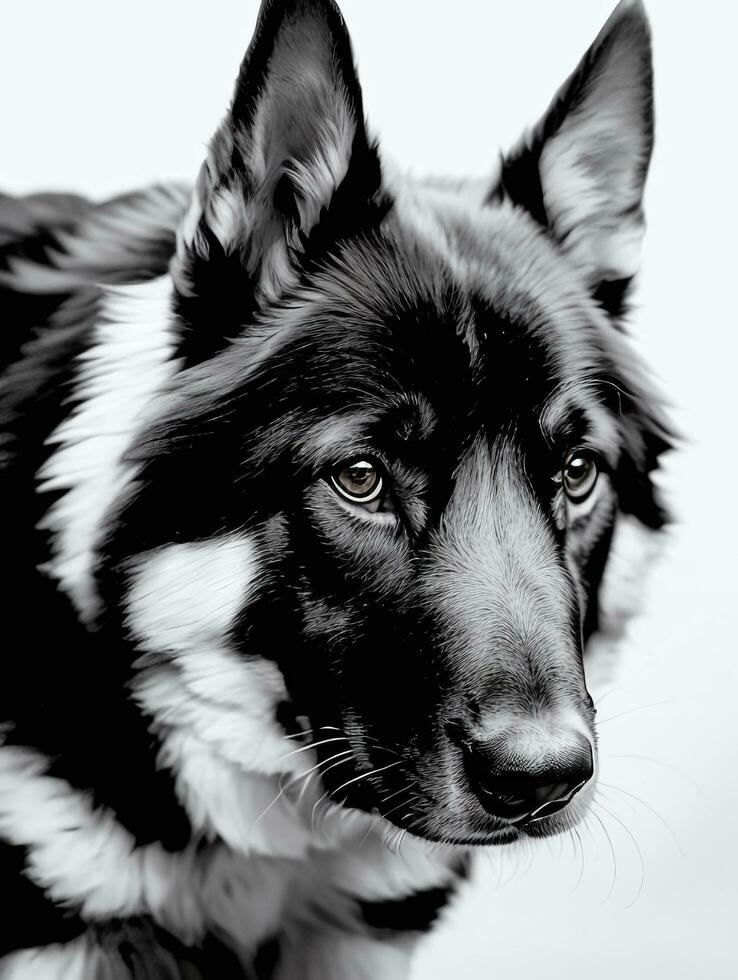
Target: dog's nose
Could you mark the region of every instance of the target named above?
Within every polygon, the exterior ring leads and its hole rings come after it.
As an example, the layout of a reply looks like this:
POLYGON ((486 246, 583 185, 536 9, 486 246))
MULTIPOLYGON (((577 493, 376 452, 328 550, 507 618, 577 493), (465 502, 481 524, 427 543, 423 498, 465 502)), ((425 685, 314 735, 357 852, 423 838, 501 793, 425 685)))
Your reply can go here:
POLYGON ((593 757, 590 742, 577 734, 575 742, 569 744, 566 751, 559 754, 528 756, 515 750, 515 746, 505 742, 494 747, 470 744, 465 747, 465 763, 467 775, 472 788, 484 808, 492 815, 512 823, 521 824, 553 814, 567 805, 577 792, 583 788, 593 775, 593 757))

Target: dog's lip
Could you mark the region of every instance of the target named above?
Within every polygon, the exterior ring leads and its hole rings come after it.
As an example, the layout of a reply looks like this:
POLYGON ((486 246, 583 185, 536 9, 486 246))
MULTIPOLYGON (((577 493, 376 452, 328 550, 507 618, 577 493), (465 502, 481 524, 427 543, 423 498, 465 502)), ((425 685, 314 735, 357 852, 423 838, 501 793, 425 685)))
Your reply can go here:
POLYGON ((515 843, 521 839, 522 834, 517 828, 511 826, 493 830, 484 833, 464 838, 460 837, 448 842, 466 847, 479 848, 509 844, 515 843))
MULTIPOLYGON (((446 837, 441 834, 437 836, 429 836, 416 832, 410 831, 411 835, 427 842, 466 847, 482 847, 502 844, 513 843, 521 838, 522 830, 512 825, 508 825, 492 829, 484 832, 474 833, 467 837, 446 837)), ((379 818, 401 829, 401 824, 392 821, 385 817, 377 807, 373 807, 371 811, 372 816, 379 818)))
POLYGON ((552 802, 544 803, 530 813, 514 821, 511 821, 511 825, 524 829, 527 826, 545 819, 553 815, 563 809, 570 803, 572 799, 586 784, 588 780, 582 780, 575 786, 564 796, 552 802))

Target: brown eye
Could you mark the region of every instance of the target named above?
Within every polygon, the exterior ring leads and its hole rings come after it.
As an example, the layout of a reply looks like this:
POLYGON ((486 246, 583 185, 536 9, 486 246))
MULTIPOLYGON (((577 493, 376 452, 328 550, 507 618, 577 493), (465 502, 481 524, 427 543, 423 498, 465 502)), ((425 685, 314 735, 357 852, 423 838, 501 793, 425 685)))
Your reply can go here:
POLYGON ((574 502, 581 502, 589 496, 596 485, 598 474, 597 464, 592 454, 585 450, 578 449, 570 452, 565 461, 561 476, 562 482, 567 496, 574 502))
POLYGON ((331 483, 341 496, 353 503, 364 504, 374 501, 380 496, 383 486, 382 476, 374 464, 366 460, 356 460, 336 467, 330 476, 331 483))

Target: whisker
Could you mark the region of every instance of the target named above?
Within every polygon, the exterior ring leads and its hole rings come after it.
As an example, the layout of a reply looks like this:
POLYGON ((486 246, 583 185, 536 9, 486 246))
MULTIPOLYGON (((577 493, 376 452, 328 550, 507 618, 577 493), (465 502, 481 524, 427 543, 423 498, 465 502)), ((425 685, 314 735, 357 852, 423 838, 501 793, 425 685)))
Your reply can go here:
MULTIPOLYGON (((422 824, 423 818, 422 813, 412 820, 405 830, 406 833, 412 833, 422 824)), ((409 812, 403 816, 403 820, 404 819, 413 815, 409 812)))
POLYGON ((535 858, 535 852, 528 839, 520 842, 524 845, 523 850, 527 858, 527 863, 520 876, 521 879, 528 875, 533 866, 535 858))
POLYGON ((596 722, 597 726, 610 722, 637 712, 647 710, 661 706, 670 704, 674 704, 673 699, 666 699, 661 701, 632 708, 596 722))
POLYGON ((677 849, 683 858, 687 858, 673 829, 663 816, 653 807, 640 797, 626 790, 599 780, 597 786, 620 793, 634 800, 639 803, 657 818, 669 833, 677 849))
POLYGON ((375 825, 374 821, 370 822, 370 823, 359 844, 359 849, 362 847, 368 838, 371 832, 375 829, 375 825))
POLYGON ((681 769, 669 763, 647 756, 635 754, 619 754, 617 755, 609 755, 608 758, 613 759, 634 759, 651 763, 669 770, 677 774, 686 780, 703 798, 707 803, 713 803, 708 795, 699 785, 696 781, 681 769))
POLYGON ((309 782, 309 778, 314 774, 320 772, 323 765, 327 767, 324 771, 333 767, 328 765, 338 759, 353 754, 350 748, 337 753, 324 760, 319 762, 305 773, 296 775, 285 785, 285 789, 301 779, 305 780, 296 799, 300 800, 309 782))
POLYGON ((519 853, 512 852, 505 855, 505 861, 502 865, 503 872, 500 876, 497 887, 500 889, 507 887, 515 878, 518 871, 519 857, 519 853), (513 866, 513 856, 515 859, 515 863, 513 866), (505 872, 506 865, 506 874, 505 872))
MULTIPOLYGON (((350 761, 348 758, 344 758, 337 762, 334 762, 321 771, 320 775, 322 776, 332 769, 337 767, 350 761)), ((335 759, 336 755, 330 758, 335 759)), ((349 755, 353 754, 349 751, 349 755)), ((331 761, 330 759, 325 761, 331 761)))
POLYGON ((381 816, 386 819, 390 816, 389 815, 395 812, 402 807, 406 806, 421 798, 416 794, 415 794, 402 801, 396 806, 384 813, 381 813, 381 816))
POLYGON ((347 787, 365 778, 376 775, 387 770, 395 767, 401 764, 402 760, 392 763, 378 769, 373 769, 352 778, 340 786, 334 791, 336 794, 347 787))
POLYGON ((645 879, 645 866, 641 849, 637 842, 636 838, 624 822, 615 814, 606 807, 599 801, 594 801, 600 808, 620 825, 630 838, 635 848, 638 855, 641 869, 641 877, 638 890, 634 898, 625 908, 629 908, 633 906, 641 894, 645 879))
POLYGON ((300 790, 297 799, 301 800, 311 778, 319 772, 321 776, 326 772, 344 762, 350 761, 346 756, 353 756, 351 748, 347 750, 334 754, 322 763, 320 763, 306 774, 307 777, 300 790), (326 768, 321 771, 323 764, 326 768), (336 759, 340 759, 340 762, 335 762, 336 759), (327 763, 333 763, 330 765, 327 763))
POLYGON ((335 759, 342 755, 352 754, 350 749, 343 752, 335 754, 323 762, 319 762, 305 773, 301 773, 296 775, 287 781, 284 785, 280 784, 279 792, 267 807, 256 819, 255 824, 259 823, 261 819, 265 816, 278 801, 289 787, 300 780, 305 779, 317 770, 319 770, 322 765, 335 759))
POLYGON ((617 687, 612 687, 606 691, 600 696, 597 698, 596 707, 598 710, 604 700, 611 696, 620 689, 617 687))
POLYGON ((617 875, 617 868, 615 850, 609 834, 603 822, 597 813, 592 808, 591 814, 601 827, 608 842, 613 864, 613 875, 610 888, 605 898, 602 903, 604 905, 610 898, 614 891, 617 875))
POLYGON ((396 848, 397 841, 398 841, 401 834, 401 830, 399 829, 394 831, 391 838, 388 839, 387 844, 388 849, 393 853, 397 853, 396 848))
POLYGON ((411 788, 412 788, 412 784, 407 784, 409 785, 403 787, 382 799, 381 804, 382 806, 397 796, 401 793, 406 791, 411 788))
POLYGON ((583 879, 585 865, 584 846, 578 830, 575 826, 572 830, 578 841, 580 860, 579 874, 574 889, 575 893, 580 886, 583 879))
MULTIPOLYGON (((360 781, 365 778, 378 774, 401 764, 403 760, 396 761, 378 769, 373 769, 358 775, 347 781, 333 791, 329 790, 324 793, 314 804, 311 817, 311 826, 314 830, 314 823, 316 811, 319 804, 334 793, 336 794, 348 786, 360 781)), ((342 760, 345 762, 349 760, 342 760)))
POLYGON ((303 737, 309 735, 313 733, 313 729, 307 729, 302 731, 290 734, 286 734, 282 736, 285 740, 293 739, 303 737))
MULTIPOLYGON (((326 790, 318 799, 313 806, 311 814, 311 830, 315 830, 315 823, 316 811, 321 802, 330 796, 330 790, 326 790)), ((332 769, 349 762, 349 761, 353 761, 353 755, 351 759, 345 758, 327 767, 320 775, 323 775, 332 769)))
POLYGON ((586 831, 589 839, 592 843, 595 852, 594 855, 593 862, 598 862, 600 851, 597 840, 587 820, 587 816, 582 820, 581 825, 586 831))
POLYGON ((329 743, 340 741, 349 741, 345 735, 338 737, 333 737, 309 744, 292 751, 280 757, 275 761, 281 762, 303 752, 310 750, 329 743))

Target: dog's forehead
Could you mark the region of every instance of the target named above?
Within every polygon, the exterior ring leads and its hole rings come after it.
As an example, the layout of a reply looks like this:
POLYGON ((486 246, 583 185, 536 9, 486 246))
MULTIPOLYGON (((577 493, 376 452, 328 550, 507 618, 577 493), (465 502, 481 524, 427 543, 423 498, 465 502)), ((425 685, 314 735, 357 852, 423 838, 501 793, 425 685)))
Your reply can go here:
POLYGON ((336 416, 353 421, 349 428, 355 433, 389 413, 396 433, 429 433, 438 421, 449 432, 468 431, 467 420, 480 403, 486 406, 487 425, 492 431, 503 415, 523 414, 556 428, 574 402, 596 406, 593 381, 607 374, 605 359, 612 328, 564 258, 525 215, 508 206, 470 208, 443 199, 420 209, 397 208, 378 230, 346 240, 315 266, 291 296, 268 309, 218 356, 184 372, 161 401, 155 436, 180 429, 194 420, 223 416, 225 406, 252 395, 249 418, 256 410, 263 426, 277 426, 286 431, 319 427, 317 441, 324 445, 336 416))
MULTIPOLYGON (((399 207, 380 231, 348 241, 315 276, 302 315, 312 339, 307 348, 301 339, 301 350, 308 359, 321 360, 328 354, 337 364, 360 365, 368 378, 384 370, 389 394, 392 379, 423 391, 450 391, 452 380, 457 391, 465 382, 490 385, 491 389, 512 391, 516 384, 538 385, 536 396, 543 399, 549 390, 586 380, 602 368, 602 333, 610 328, 569 262, 526 215, 507 205, 472 208, 436 193, 421 205, 399 207)), ((340 386, 340 376, 326 381, 340 386)))
POLYGON ((488 203, 481 197, 460 193, 457 187, 412 185, 412 193, 398 196, 389 222, 395 237, 412 256, 423 255, 425 268, 437 275, 440 267, 457 289, 481 295, 501 312, 521 320, 538 318, 543 314, 554 320, 565 319, 576 305, 589 305, 588 289, 581 273, 565 256, 549 235, 527 212, 507 201, 488 203))

